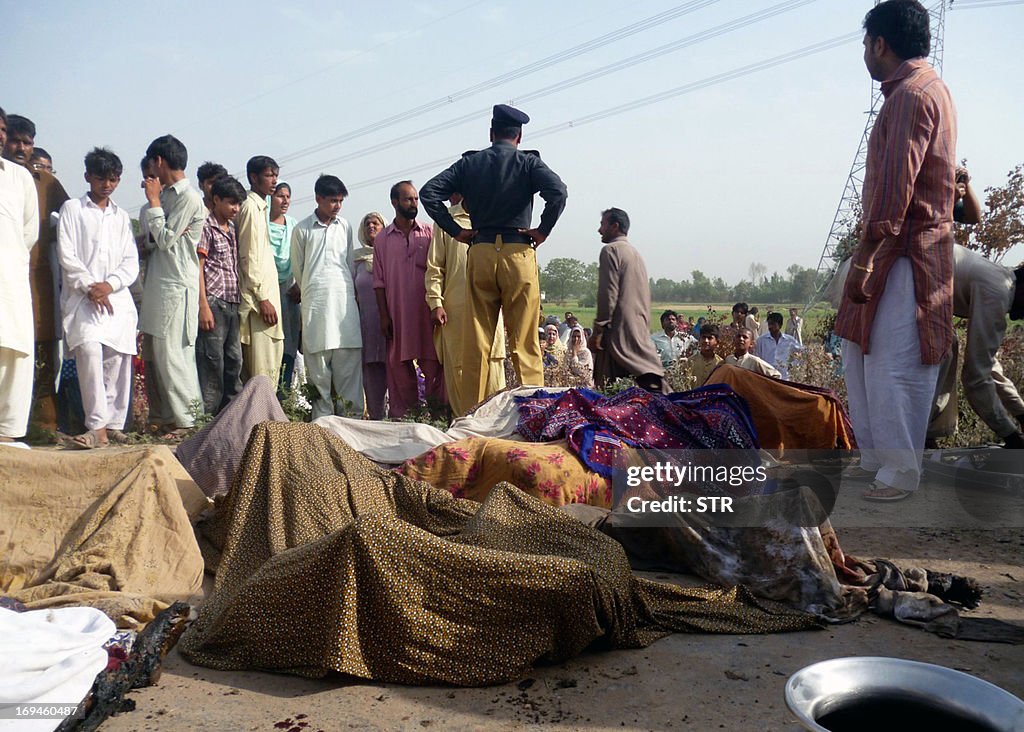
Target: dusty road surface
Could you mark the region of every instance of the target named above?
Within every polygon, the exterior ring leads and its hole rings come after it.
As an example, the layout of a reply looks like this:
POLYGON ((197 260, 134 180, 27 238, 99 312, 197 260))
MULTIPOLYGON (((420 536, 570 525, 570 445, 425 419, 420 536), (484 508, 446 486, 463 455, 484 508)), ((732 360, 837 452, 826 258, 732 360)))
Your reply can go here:
MULTIPOLYGON (((257 672, 219 672, 190 665, 175 651, 168 657, 159 685, 133 692, 138 710, 107 720, 104 732, 135 730, 284 730, 307 732, 353 729, 444 730, 501 730, 546 726, 567 730, 797 730, 782 696, 786 677, 806 665, 830 658, 854 655, 891 656, 941 664, 978 676, 1024 697, 1024 646, 950 640, 869 615, 856 622, 813 632, 763 636, 673 635, 642 650, 590 653, 563 664, 536 668, 520 682, 489 688, 408 687, 364 682, 338 676, 315 681, 257 672)), ((1024 532, 1019 521, 1021 499, 1001 504, 1002 527, 982 528, 992 515, 973 522, 960 509, 965 495, 929 485, 909 502, 876 507, 843 498, 833 517, 844 549, 857 556, 890 558, 899 563, 970 575, 978 579, 986 592, 981 606, 966 617, 993 617, 1024 625, 1024 532), (919 528, 906 528, 908 515, 919 528)), ((692 579, 658 574, 643 575, 665 580, 695 583, 692 579)))

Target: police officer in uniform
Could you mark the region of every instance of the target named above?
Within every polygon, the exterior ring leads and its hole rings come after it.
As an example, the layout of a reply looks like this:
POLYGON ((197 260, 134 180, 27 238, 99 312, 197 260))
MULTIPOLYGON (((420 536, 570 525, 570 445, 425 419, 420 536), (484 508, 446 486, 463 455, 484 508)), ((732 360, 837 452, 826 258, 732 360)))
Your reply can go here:
POLYGON ((568 190, 557 174, 545 165, 537 152, 520 150, 522 126, 530 121, 525 113, 506 105, 494 105, 490 133, 491 146, 485 150, 467 153, 456 163, 427 182, 420 190, 420 199, 431 218, 452 237, 470 245, 467 262, 468 316, 465 320, 463 371, 467 403, 476 404, 486 399, 486 374, 499 311, 503 311, 514 367, 522 385, 543 385, 543 359, 535 328, 540 316, 540 290, 535 248, 546 240, 565 206, 568 190), (475 229, 463 229, 450 215, 444 203, 455 192, 462 193, 475 229), (538 227, 531 228, 534 193, 539 193, 546 203, 538 227))

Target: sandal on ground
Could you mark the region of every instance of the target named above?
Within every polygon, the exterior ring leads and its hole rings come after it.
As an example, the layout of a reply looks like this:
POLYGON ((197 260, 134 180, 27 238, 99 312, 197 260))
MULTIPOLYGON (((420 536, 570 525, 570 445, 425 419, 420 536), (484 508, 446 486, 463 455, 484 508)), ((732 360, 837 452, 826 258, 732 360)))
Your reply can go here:
POLYGON ((894 502, 904 500, 912 495, 912 491, 906 491, 891 487, 876 481, 872 483, 870 487, 861 496, 863 500, 875 502, 894 502))
POLYGON ((110 442, 121 444, 125 444, 129 443, 130 439, 126 433, 121 430, 111 428, 107 428, 107 435, 110 442))
POLYGON ((106 441, 101 441, 96 433, 92 431, 89 431, 73 437, 65 442, 65 446, 75 449, 93 449, 107 447, 110 443, 106 441))
POLYGON ((177 428, 175 429, 170 429, 160 436, 160 439, 167 440, 179 440, 188 436, 192 430, 189 428, 177 428))

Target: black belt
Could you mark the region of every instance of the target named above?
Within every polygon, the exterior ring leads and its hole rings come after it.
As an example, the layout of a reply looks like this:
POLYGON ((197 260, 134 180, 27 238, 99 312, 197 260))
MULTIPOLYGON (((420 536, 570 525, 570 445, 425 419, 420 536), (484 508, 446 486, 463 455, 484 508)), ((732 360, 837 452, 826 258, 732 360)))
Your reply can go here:
POLYGON ((494 243, 499 235, 502 239, 503 243, 513 244, 511 243, 528 244, 533 245, 533 240, 527 235, 514 230, 495 230, 480 230, 470 245, 486 243, 494 243))

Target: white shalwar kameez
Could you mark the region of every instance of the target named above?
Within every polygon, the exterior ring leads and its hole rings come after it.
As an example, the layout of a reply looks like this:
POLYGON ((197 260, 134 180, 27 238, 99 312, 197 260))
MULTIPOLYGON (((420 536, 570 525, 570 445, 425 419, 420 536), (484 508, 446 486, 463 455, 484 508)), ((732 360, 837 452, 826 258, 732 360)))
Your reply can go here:
POLYGON ((353 231, 347 220, 337 216, 325 224, 314 213, 297 224, 292 234, 291 253, 292 273, 301 290, 302 346, 309 381, 321 395, 312 404, 312 419, 348 410, 362 417, 364 405, 362 374, 362 341, 359 314, 355 298, 354 272, 355 268, 353 231), (331 397, 332 385, 339 399, 336 406, 331 397))
POLYGON ((130 219, 127 213, 112 201, 101 209, 86 195, 81 198, 68 200, 61 209, 57 251, 62 273, 61 312, 65 342, 76 360, 87 430, 105 428, 124 429, 131 392, 131 358, 136 352, 137 311, 129 288, 138 277, 139 262, 130 219), (107 312, 88 299, 90 284, 107 282, 114 289, 108 297, 114 313, 107 312))
POLYGON ((16 438, 26 434, 31 407, 34 371, 34 323, 29 276, 30 251, 38 239, 38 199, 33 178, 24 167, 0 158, 0 255, 3 263, 0 267, 0 390, 0 438, 16 438))

